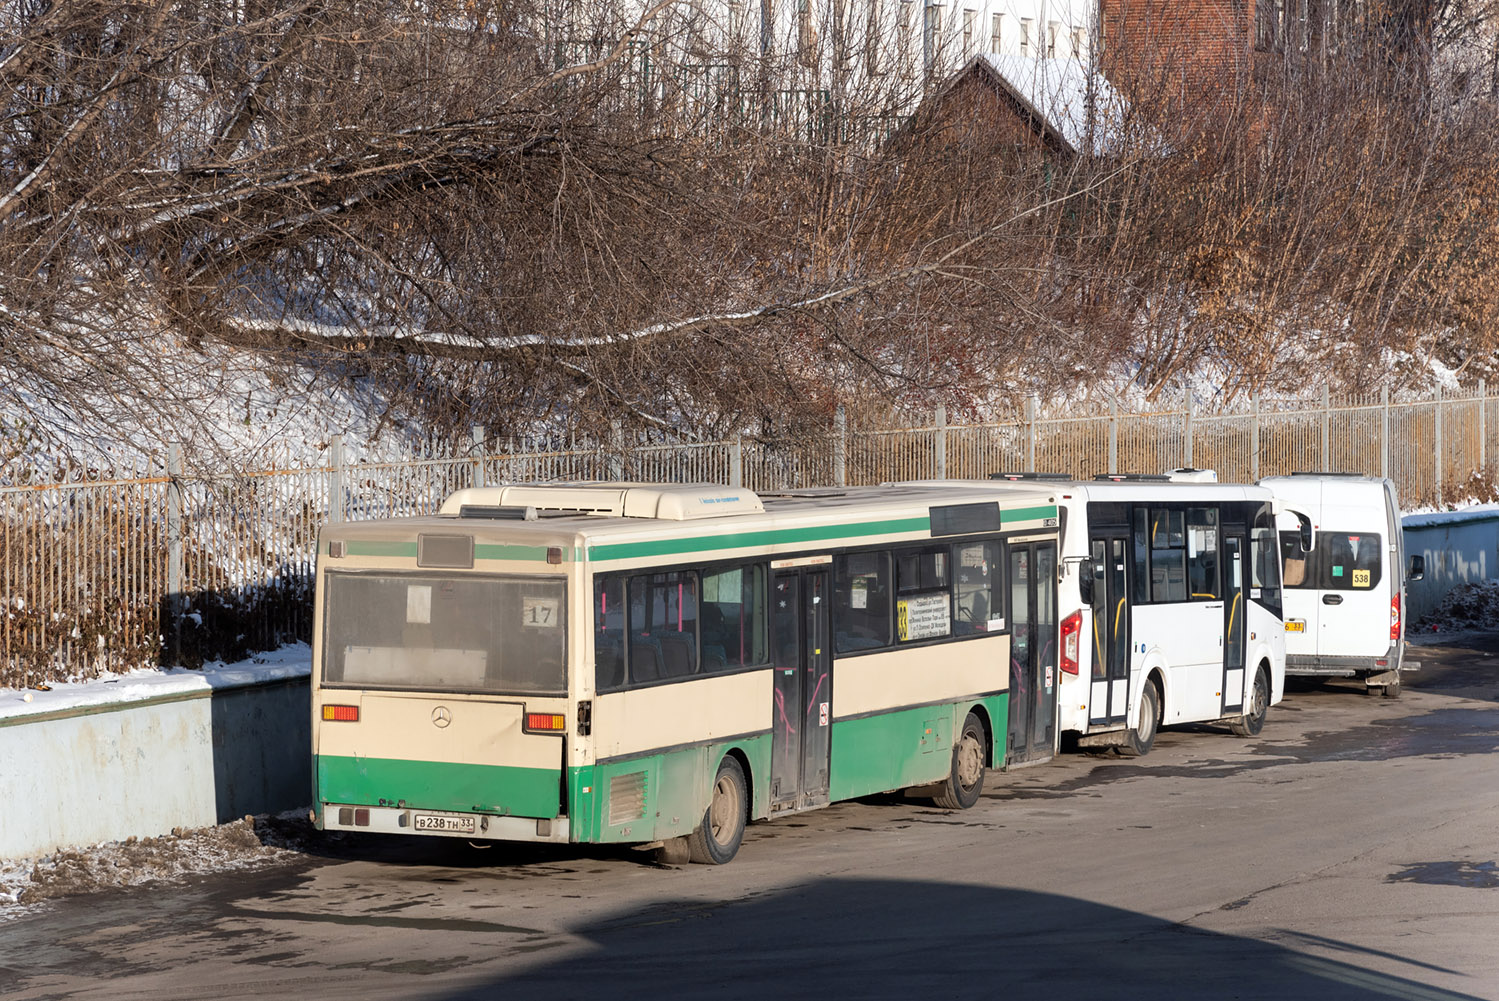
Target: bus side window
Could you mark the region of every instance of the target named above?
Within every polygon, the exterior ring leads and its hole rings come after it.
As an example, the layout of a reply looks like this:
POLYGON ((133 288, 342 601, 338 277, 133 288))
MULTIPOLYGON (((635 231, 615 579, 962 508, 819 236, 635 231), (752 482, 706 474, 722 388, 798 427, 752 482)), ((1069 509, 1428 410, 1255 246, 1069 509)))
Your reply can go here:
POLYGON ((755 564, 703 573, 702 616, 702 671, 707 673, 766 663, 766 568, 764 564, 755 564))
POLYGON ((1006 626, 1003 603, 1003 589, 1000 583, 1000 546, 994 542, 976 542, 954 546, 955 584, 955 598, 953 633, 957 635, 1002 631, 1006 626))
POLYGON ((1218 551, 1218 511, 1213 508, 1187 508, 1187 529, 1186 535, 1189 577, 1188 593, 1191 600, 1215 600, 1220 597, 1218 551))
POLYGON ((697 631, 698 627, 697 575, 690 571, 631 577, 629 589, 629 671, 631 683, 644 683, 696 674, 698 665, 697 631))
POLYGON ((621 687, 625 680, 624 647, 625 626, 624 579, 620 577, 601 577, 595 580, 594 618, 595 632, 595 689, 600 690, 621 687))
POLYGON ((849 553, 836 558, 835 569, 834 622, 836 633, 836 650, 841 653, 873 649, 891 645, 891 577, 890 554, 882 552, 849 553))

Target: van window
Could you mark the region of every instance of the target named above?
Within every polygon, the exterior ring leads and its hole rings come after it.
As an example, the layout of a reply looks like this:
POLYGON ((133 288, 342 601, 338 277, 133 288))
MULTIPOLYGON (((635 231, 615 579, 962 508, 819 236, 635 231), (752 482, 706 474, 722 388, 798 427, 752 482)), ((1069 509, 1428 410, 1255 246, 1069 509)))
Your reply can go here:
POLYGON ((1321 532, 1318 536, 1318 548, 1322 555, 1321 562, 1320 584, 1324 589, 1356 591, 1369 590, 1379 584, 1381 577, 1381 537, 1374 533, 1356 533, 1321 532))
POLYGON ((1283 583, 1286 588, 1303 589, 1311 589, 1316 587, 1316 582, 1308 570, 1310 555, 1302 549, 1299 532, 1294 531, 1281 531, 1280 536, 1281 556, 1284 568, 1283 583))
POLYGON ((1276 534, 1273 529, 1255 529, 1253 533, 1250 585, 1252 589, 1251 597, 1279 617, 1283 615, 1281 591, 1280 550, 1276 534))

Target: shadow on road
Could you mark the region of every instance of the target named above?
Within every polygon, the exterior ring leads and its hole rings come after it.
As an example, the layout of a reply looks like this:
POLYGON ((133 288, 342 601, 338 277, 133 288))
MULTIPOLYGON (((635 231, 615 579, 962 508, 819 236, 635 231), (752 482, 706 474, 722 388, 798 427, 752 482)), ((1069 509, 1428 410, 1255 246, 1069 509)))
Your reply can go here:
MULTIPOLYGON (((450 1000, 548 997, 768 999, 785 997, 926 999, 1067 998, 1278 999, 1420 998, 1429 1001, 1470 997, 1426 986, 1433 973, 1453 973, 1330 940, 1294 940, 1336 960, 1254 939, 1197 930, 1149 916, 1060 895, 940 883, 831 879, 749 900, 716 904, 685 900, 624 913, 574 931, 595 946, 591 953, 537 966, 445 997, 450 1000), (1365 963, 1400 969, 1400 976, 1368 970, 1365 963)), ((516 951, 545 947, 532 941, 516 951)))

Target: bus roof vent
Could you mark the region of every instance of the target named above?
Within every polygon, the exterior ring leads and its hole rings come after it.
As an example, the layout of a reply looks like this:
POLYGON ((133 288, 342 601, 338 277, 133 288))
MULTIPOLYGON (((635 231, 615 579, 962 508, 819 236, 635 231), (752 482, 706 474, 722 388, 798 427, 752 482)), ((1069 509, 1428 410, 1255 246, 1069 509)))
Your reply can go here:
POLYGON ((469 488, 455 492, 440 506, 439 515, 462 516, 465 508, 533 508, 541 518, 563 513, 684 521, 738 514, 764 512, 763 504, 754 492, 737 488, 700 484, 694 485, 632 483, 579 483, 569 484, 508 485, 469 488))
POLYGON ((1189 467, 1182 467, 1170 471, 1167 475, 1168 479, 1174 482, 1205 483, 1214 483, 1219 482, 1214 469, 1200 469, 1189 467))
POLYGON ((499 506, 462 504, 457 515, 461 518, 477 518, 501 520, 515 520, 534 521, 539 519, 535 506, 499 506))
POLYGON ((1056 472, 1028 472, 997 472, 989 474, 989 479, 993 480, 1014 481, 1070 481, 1074 479, 1070 474, 1056 472))
POLYGON ((1169 482, 1173 477, 1169 474, 1153 474, 1131 473, 1126 474, 1116 473, 1106 473, 1094 475, 1094 481, 1117 482, 1169 482))

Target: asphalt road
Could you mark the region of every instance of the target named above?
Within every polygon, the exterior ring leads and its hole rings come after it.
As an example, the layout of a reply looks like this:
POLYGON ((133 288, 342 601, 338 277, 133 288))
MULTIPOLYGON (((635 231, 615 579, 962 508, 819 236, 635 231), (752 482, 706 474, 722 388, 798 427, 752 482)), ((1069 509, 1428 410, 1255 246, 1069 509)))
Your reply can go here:
POLYGON ((1478 647, 1421 650, 1426 668, 1397 701, 1368 696, 1352 685, 1298 686, 1271 715, 1261 737, 1243 741, 1211 726, 1166 730, 1143 760, 1075 754, 1008 774, 991 773, 980 805, 960 814, 886 796, 751 827, 738 859, 728 867, 660 866, 643 852, 470 846, 429 840, 316 840, 298 861, 268 870, 59 901, 0 927, 0 997, 172 1000, 306 996, 320 999, 581 997, 1162 998, 1214 999, 1499 998, 1499 645, 1489 639, 1478 647))

